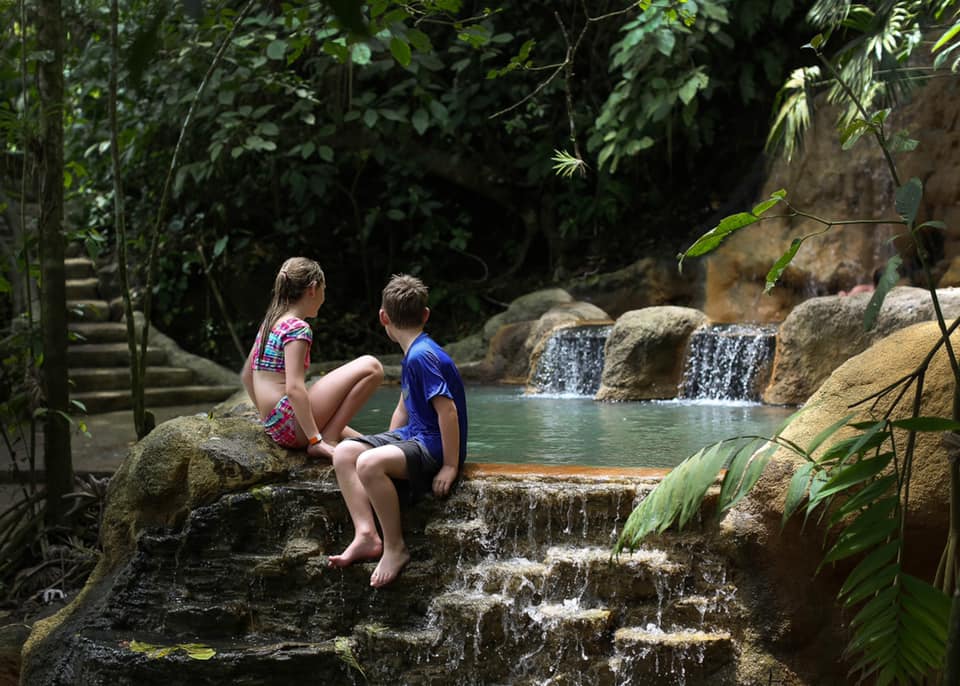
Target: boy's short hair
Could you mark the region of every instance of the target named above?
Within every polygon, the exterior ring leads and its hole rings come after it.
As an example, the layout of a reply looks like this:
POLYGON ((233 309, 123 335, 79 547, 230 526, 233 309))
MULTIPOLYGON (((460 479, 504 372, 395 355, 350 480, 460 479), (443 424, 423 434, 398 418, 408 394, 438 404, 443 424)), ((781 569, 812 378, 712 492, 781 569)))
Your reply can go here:
POLYGON ((428 302, 428 288, 419 278, 404 274, 394 274, 382 291, 382 307, 393 324, 399 328, 409 328, 418 327, 423 324, 423 314, 428 302))

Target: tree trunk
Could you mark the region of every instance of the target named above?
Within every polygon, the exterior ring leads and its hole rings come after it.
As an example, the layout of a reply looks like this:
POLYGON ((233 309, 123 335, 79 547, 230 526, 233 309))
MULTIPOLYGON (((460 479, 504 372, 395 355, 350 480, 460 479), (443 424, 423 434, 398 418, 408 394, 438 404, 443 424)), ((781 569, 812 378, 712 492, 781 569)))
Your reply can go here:
POLYGON ((63 229, 64 199, 63 185, 64 163, 63 101, 64 97, 64 30, 60 0, 38 0, 36 7, 38 26, 38 51, 51 55, 51 59, 38 62, 40 105, 39 182, 40 218, 38 227, 41 265, 41 322, 43 346, 42 382, 47 410, 44 425, 44 460, 46 477, 48 521, 57 521, 66 509, 67 504, 63 497, 72 490, 73 476, 70 441, 68 369, 67 360, 67 315, 64 259, 65 241, 63 229))

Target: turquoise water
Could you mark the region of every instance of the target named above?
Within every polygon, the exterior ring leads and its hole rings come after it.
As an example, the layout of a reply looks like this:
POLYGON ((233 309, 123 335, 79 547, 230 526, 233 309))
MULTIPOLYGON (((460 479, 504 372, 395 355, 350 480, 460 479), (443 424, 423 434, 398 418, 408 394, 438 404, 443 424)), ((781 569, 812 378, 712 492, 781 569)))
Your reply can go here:
MULTIPOLYGON (((717 401, 670 401, 601 403, 585 397, 529 396, 514 387, 467 386, 469 423, 468 460, 474 462, 670 468, 704 446, 724 438, 749 434, 772 434, 793 409, 743 402, 717 401)), ((382 387, 350 425, 362 432, 373 433, 385 430, 399 398, 399 388, 382 387)))

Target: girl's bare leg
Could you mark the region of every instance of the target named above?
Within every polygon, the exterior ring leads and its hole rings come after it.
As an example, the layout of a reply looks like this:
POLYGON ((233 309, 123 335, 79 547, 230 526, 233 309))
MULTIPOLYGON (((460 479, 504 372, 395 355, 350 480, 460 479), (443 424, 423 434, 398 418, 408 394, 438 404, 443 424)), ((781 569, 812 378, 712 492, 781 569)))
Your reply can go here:
POLYGON ((361 435, 346 425, 353 418, 375 391, 383 380, 383 369, 381 364, 375 357, 367 355, 354 360, 327 373, 312 385, 309 390, 310 405, 317 424, 324 437, 324 442, 333 447, 343 438, 361 435))
POLYGON ((353 523, 355 531, 353 540, 341 554, 329 556, 329 565, 333 567, 345 567, 357 561, 378 559, 383 551, 383 544, 377 531, 372 507, 357 473, 357 460, 362 453, 370 449, 369 445, 356 441, 343 441, 334 451, 333 463, 340 489, 353 523))

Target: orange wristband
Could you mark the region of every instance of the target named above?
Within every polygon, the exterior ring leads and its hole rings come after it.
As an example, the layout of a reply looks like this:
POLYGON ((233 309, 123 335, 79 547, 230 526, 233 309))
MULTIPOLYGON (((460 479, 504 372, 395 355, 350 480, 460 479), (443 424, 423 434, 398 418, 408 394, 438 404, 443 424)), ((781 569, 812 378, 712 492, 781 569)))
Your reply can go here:
POLYGON ((322 436, 319 432, 311 437, 307 440, 310 446, 319 444, 322 440, 322 436))

